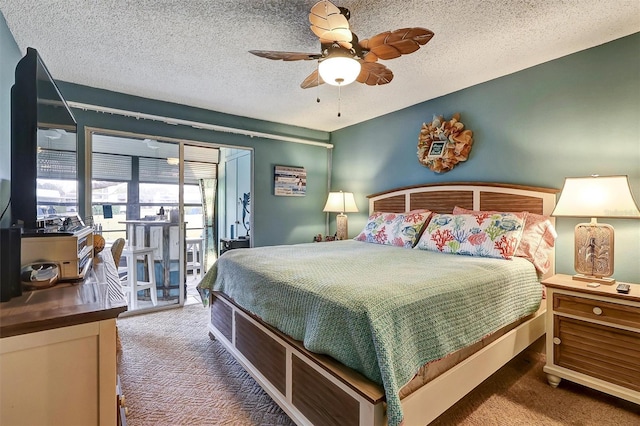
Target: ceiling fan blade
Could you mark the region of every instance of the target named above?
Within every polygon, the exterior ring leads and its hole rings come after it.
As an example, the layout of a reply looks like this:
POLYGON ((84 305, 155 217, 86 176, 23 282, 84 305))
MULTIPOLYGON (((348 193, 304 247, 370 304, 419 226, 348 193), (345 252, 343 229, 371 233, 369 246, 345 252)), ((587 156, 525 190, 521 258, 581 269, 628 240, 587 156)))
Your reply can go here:
POLYGON ((362 49, 369 52, 365 56, 365 62, 374 62, 378 59, 389 60, 417 51, 420 47, 430 41, 435 34, 428 29, 417 27, 405 28, 381 33, 369 39, 360 40, 359 44, 362 49))
POLYGON ((321 54, 317 54, 298 52, 271 51, 258 50, 251 50, 248 52, 257 56, 273 60, 293 61, 304 60, 316 60, 321 58, 321 54))
POLYGON ((315 87, 325 83, 324 82, 324 81, 320 76, 317 69, 316 69, 307 77, 305 79, 301 84, 300 87, 304 89, 315 87))
POLYGON ((340 9, 332 3, 328 1, 320 1, 312 7, 309 15, 310 29, 320 38, 321 43, 344 42, 350 42, 352 37, 347 18, 342 13, 340 9))
POLYGON ((393 72, 381 63, 373 62, 366 62, 361 60, 361 70, 356 80, 361 83, 366 84, 371 86, 387 84, 393 79, 393 72))

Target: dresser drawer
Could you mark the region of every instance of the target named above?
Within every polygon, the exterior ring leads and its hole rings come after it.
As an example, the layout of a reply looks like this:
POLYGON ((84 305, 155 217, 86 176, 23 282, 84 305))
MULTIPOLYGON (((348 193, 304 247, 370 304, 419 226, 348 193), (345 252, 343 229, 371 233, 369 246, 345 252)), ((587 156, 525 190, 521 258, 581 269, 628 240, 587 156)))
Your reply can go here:
POLYGON ((640 330, 640 310, 636 307, 615 303, 558 293, 554 293, 553 300, 553 308, 554 312, 574 315, 587 319, 593 319, 613 324, 635 328, 640 330))

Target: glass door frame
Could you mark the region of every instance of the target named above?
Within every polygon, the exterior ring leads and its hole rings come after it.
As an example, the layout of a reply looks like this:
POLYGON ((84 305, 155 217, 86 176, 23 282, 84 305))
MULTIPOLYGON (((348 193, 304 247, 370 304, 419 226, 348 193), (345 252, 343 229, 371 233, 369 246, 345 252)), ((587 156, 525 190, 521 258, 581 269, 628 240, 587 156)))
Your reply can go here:
MULTIPOLYGON (((97 134, 130 139, 152 139, 162 143, 172 143, 178 145, 178 156, 179 160, 178 167, 178 198, 179 220, 178 224, 179 254, 179 270, 178 283, 186 283, 186 252, 186 227, 184 213, 184 153, 185 145, 216 149, 221 145, 202 142, 145 134, 92 127, 85 127, 84 170, 84 190, 79 193, 79 204, 84 206, 85 216, 92 211, 92 187, 91 183, 93 178, 92 164, 93 144, 93 135, 97 134)), ((178 303, 174 303, 129 311, 122 314, 124 316, 180 307, 184 306, 185 302, 185 289, 180 288, 179 293, 178 303)))
MULTIPOLYGON (((163 142, 178 144, 179 150, 179 248, 180 254, 179 283, 185 282, 186 268, 186 234, 184 200, 184 154, 185 146, 191 146, 216 149, 236 149, 248 151, 250 155, 250 164, 249 177, 251 194, 254 189, 254 148, 246 146, 227 145, 214 142, 205 142, 181 138, 175 138, 127 131, 123 131, 91 126, 84 126, 84 145, 78 148, 78 163, 84 158, 83 165, 79 164, 78 185, 78 203, 85 216, 92 212, 92 161, 93 147, 92 138, 95 133, 115 137, 139 139, 151 139, 163 142)), ((123 316, 181 307, 185 305, 185 291, 179 291, 179 303, 171 304, 133 311, 128 311, 122 314, 123 316)), ((219 229, 220 221, 220 215, 225 202, 221 196, 221 187, 224 177, 221 177, 219 171, 216 174, 217 183, 216 208, 218 212, 214 225, 219 229)), ((250 214, 250 229, 254 231, 254 214, 250 214)), ((252 195, 250 202, 250 211, 253 212, 254 198, 252 195)), ((214 248, 217 258, 219 247, 214 248)), ((218 171, 222 165, 219 161, 217 165, 218 171)), ((219 245, 219 240, 214 243, 219 245)), ((218 240, 221 236, 218 232, 218 240)), ((203 269, 202 273, 207 272, 203 269)))

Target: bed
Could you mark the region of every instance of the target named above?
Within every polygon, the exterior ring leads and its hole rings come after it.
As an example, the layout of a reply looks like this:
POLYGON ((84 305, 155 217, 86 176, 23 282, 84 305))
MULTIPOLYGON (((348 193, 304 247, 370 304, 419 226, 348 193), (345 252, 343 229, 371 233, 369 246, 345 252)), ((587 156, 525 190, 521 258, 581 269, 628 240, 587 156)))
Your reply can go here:
MULTIPOLYGON (((210 289, 210 335, 221 343, 296 423, 322 425, 414 425, 429 423, 494 372, 544 334, 544 306, 541 302, 541 274, 525 259, 514 257, 511 261, 475 256, 458 256, 423 250, 349 240, 344 241, 234 250, 222 256, 201 282, 201 290, 210 289), (430 283, 423 286, 421 281, 428 274, 430 283), (483 275, 481 287, 474 283, 483 275)), ((556 189, 487 183, 453 183, 406 187, 369 196, 369 211, 399 213, 427 209, 444 218, 456 208, 471 211, 527 212, 549 216, 555 204, 556 189)), ((545 272, 554 273, 553 255, 545 272)))

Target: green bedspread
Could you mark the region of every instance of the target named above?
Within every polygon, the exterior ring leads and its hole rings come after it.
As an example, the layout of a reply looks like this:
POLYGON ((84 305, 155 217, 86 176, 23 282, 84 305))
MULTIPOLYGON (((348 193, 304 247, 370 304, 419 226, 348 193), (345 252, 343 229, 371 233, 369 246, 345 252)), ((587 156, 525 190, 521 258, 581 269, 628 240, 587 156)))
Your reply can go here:
POLYGON ((302 342, 312 352, 327 354, 383 386, 386 392, 388 425, 399 425, 403 418, 398 392, 415 374, 421 366, 471 344, 507 324, 536 311, 541 302, 542 290, 532 263, 520 258, 508 260, 462 256, 373 244, 348 240, 326 243, 315 243, 233 250, 220 257, 201 282, 200 288, 224 292, 240 305, 291 337, 302 342))

